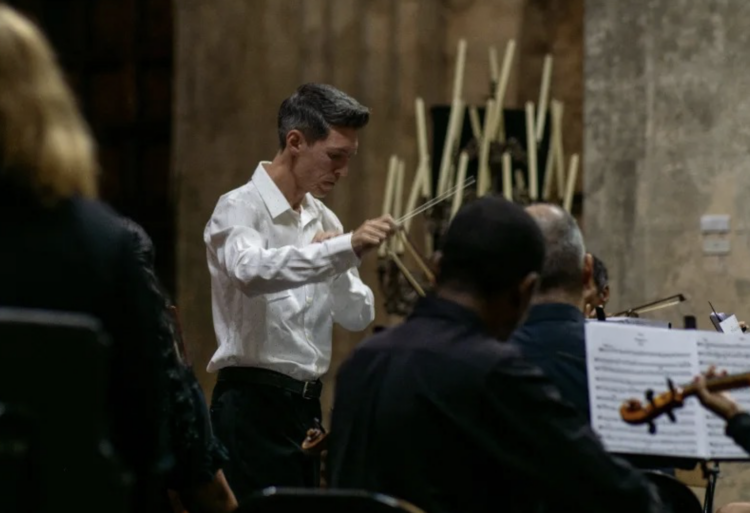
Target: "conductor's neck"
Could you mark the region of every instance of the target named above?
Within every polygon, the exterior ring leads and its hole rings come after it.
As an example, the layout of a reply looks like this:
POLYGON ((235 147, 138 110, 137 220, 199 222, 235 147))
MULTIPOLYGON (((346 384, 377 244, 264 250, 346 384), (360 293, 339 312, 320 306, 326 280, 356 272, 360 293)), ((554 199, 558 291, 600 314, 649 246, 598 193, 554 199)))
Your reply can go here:
POLYGON ((273 161, 269 164, 264 164, 264 167, 269 176, 295 211, 299 211, 301 203, 308 191, 300 186, 293 171, 295 163, 293 157, 286 152, 280 151, 275 157, 273 161))

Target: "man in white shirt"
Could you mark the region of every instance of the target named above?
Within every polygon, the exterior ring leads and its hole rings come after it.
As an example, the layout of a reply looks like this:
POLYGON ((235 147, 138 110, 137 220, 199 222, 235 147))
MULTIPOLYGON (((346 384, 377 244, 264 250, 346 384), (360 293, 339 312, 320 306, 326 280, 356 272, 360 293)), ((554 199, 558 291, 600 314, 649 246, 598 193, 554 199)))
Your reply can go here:
POLYGON ((352 233, 344 234, 339 218, 320 201, 348 171, 349 160, 357 153, 357 132, 369 122, 369 110, 342 92, 328 85, 305 84, 281 104, 278 117, 279 150, 272 162, 260 162, 248 183, 221 196, 204 233, 212 285, 212 309, 218 348, 207 368, 219 374, 212 400, 212 418, 217 434, 231 453, 225 475, 239 499, 266 486, 314 487, 319 485, 319 460, 303 453, 299 445, 321 416, 319 379, 330 365, 333 321, 352 331, 364 330, 374 319, 373 291, 361 281, 357 269, 363 254, 377 247, 395 231, 396 224, 389 216, 368 221, 352 233))

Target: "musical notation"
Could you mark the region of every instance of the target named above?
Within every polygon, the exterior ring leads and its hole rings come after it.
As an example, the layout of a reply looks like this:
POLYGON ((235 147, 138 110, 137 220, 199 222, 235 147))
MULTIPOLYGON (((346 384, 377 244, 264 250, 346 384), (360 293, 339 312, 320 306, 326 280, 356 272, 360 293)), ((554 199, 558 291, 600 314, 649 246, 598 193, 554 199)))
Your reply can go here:
POLYGON ((694 353, 675 335, 675 331, 659 328, 603 323, 588 323, 586 327, 587 351, 592 427, 596 431, 609 452, 688 457, 695 457, 696 447, 704 445, 698 425, 703 421, 695 405, 680 411, 680 423, 674 424, 665 418, 656 420, 657 432, 652 435, 646 425, 635 426, 624 423, 619 415, 620 405, 630 397, 642 397, 645 389, 663 390, 668 377, 678 383, 691 379, 697 361, 694 353), (658 338, 659 344, 653 343, 658 338))
MULTIPOLYGON (((675 422, 670 421, 667 415, 656 416, 654 420, 655 433, 651 433, 648 424, 625 423, 618 413, 621 405, 630 399, 637 398, 645 405, 651 404, 643 397, 646 391, 651 390, 658 394, 668 389, 667 378, 677 385, 691 383, 694 377, 712 365, 733 375, 750 371, 750 336, 688 330, 669 330, 651 327, 620 325, 599 322, 586 324, 587 359, 592 425, 610 452, 709 459, 747 459, 748 455, 725 434, 725 421, 700 406, 697 398, 689 397, 673 413, 675 422)), ((732 391, 735 399, 741 404, 750 405, 750 388, 732 391)))
MULTIPOLYGON (((734 333, 729 336, 724 333, 699 333, 699 337, 696 343, 699 368, 704 371, 713 364, 717 369, 726 370, 730 375, 750 371, 750 337, 734 333)), ((702 410, 702 415, 706 426, 709 452, 713 457, 720 459, 739 458, 746 459, 747 455, 742 448, 735 444, 733 440, 725 434, 725 421, 708 411, 702 410)), ((750 408, 750 389, 745 388, 732 391, 731 395, 740 404, 750 408)))

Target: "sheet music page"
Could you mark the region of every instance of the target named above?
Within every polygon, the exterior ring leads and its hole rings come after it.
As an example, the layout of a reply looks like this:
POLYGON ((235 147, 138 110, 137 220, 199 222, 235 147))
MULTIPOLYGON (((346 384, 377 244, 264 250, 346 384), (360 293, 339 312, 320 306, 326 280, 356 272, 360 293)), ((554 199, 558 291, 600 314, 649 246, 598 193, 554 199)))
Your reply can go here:
POLYGON ((723 333, 728 334, 741 334, 742 330, 738 320, 733 313, 731 316, 727 318, 720 322, 720 326, 723 333))
MULTIPOLYGON (((697 346, 700 372, 705 372, 710 365, 715 365, 718 371, 726 370, 730 374, 750 371, 750 336, 724 333, 697 331, 697 346)), ((711 458, 733 458, 749 459, 747 453, 730 438, 726 436, 724 431, 726 422, 709 411, 702 409, 707 428, 708 444, 708 453, 711 458)), ((728 392, 743 408, 750 408, 750 389, 744 388, 728 392)), ((685 401, 698 403, 698 398, 691 398, 685 401)))
POLYGON ((650 435, 648 425, 631 425, 624 422, 620 415, 620 407, 627 400, 633 398, 646 405, 644 394, 647 389, 652 389, 656 395, 667 391, 667 376, 677 385, 691 381, 698 367, 695 331, 675 330, 604 322, 586 323, 587 363, 592 426, 609 452, 653 455, 704 458, 706 444, 704 420, 700 406, 687 400, 685 406, 674 411, 677 420, 674 424, 664 415, 655 420, 656 433, 650 435))

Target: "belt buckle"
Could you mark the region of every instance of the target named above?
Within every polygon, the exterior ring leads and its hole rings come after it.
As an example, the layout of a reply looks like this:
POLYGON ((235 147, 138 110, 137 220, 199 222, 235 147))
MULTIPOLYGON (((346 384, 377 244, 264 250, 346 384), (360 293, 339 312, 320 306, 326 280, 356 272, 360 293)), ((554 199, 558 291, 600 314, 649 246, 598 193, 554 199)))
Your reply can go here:
POLYGON ((312 398, 313 397, 308 397, 308 386, 313 385, 314 383, 309 381, 305 381, 304 384, 302 394, 303 398, 308 399, 312 398))

